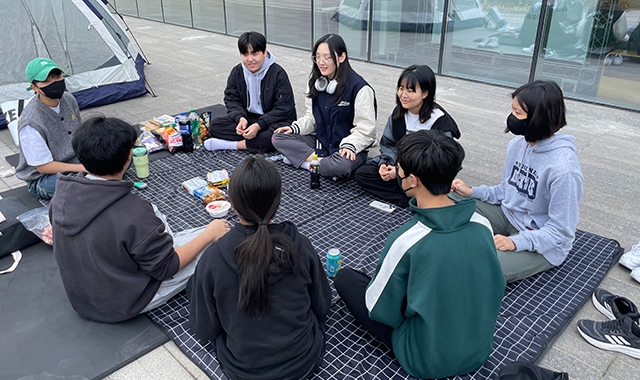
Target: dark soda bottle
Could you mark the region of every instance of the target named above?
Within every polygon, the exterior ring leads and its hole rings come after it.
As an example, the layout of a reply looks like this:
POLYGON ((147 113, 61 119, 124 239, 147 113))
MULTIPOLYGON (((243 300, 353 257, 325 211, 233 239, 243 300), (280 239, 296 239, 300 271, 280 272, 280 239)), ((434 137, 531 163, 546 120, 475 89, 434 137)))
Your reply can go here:
POLYGON ((185 112, 182 112, 179 118, 179 125, 180 133, 182 138, 183 146, 183 150, 188 153, 193 152, 193 141, 192 137, 190 121, 185 112))
POLYGON ((311 189, 315 189, 319 188, 320 184, 319 165, 317 154, 314 153, 312 156, 312 160, 310 163, 310 175, 311 179, 310 184, 311 189))

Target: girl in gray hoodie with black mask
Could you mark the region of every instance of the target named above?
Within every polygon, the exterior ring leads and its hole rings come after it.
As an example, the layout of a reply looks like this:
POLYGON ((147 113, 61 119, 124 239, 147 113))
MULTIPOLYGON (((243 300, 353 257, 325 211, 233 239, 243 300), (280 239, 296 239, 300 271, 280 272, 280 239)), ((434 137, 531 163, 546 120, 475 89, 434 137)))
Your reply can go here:
POLYGON ((577 155, 575 137, 557 132, 566 125, 564 101, 562 91, 556 83, 551 81, 535 81, 518 88, 513 94, 512 112, 508 117, 506 131, 516 135, 509 144, 501 183, 495 186, 480 186, 472 188, 459 179, 453 180, 451 198, 470 197, 477 199, 477 211, 490 220, 499 259, 507 282, 517 281, 561 264, 571 249, 580 215, 579 208, 583 193, 583 177, 577 155))

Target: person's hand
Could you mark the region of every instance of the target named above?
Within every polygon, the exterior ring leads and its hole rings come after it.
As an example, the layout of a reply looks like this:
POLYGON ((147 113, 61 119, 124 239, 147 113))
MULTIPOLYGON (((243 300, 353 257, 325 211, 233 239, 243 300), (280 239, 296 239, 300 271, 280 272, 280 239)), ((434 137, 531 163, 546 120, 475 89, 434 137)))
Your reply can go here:
POLYGON ((512 251, 516 249, 516 245, 515 244, 510 237, 503 236, 504 235, 499 235, 494 235, 494 242, 496 246, 497 249, 501 251, 512 251))
POLYGON ((245 139, 249 140, 255 138, 260 130, 260 125, 256 123, 254 123, 246 128, 244 133, 242 135, 245 139))
POLYGON ((246 130, 248 123, 247 119, 243 117, 242 116, 239 120, 239 121, 236 128, 236 133, 239 135, 243 135, 246 131, 246 130))
POLYGON ((395 166, 391 165, 382 164, 379 169, 379 173, 383 181, 389 181, 395 179, 397 175, 395 166))
POLYGON ((225 235, 230 229, 228 223, 226 219, 216 219, 209 223, 204 232, 210 240, 211 242, 215 242, 221 237, 225 235))
POLYGON ((472 195, 473 189, 465 184, 462 180, 458 179, 455 179, 452 183, 451 187, 451 191, 455 191, 459 194, 465 197, 469 197, 472 195))
POLYGON ((356 158, 356 154, 352 151, 348 149, 344 148, 343 148, 339 150, 340 155, 352 161, 354 161, 356 158))
POLYGON ((281 127, 276 129, 273 133, 275 134, 282 133, 287 134, 291 134, 292 132, 292 131, 291 127, 287 126, 283 127, 281 127))

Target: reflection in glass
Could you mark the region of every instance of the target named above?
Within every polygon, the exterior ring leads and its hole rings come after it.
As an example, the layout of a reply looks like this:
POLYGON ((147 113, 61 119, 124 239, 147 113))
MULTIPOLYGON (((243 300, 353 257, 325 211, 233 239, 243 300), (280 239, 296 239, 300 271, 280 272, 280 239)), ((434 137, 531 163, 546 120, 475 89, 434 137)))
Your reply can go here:
POLYGON ((225 33, 224 12, 223 0, 191 0, 194 27, 197 28, 223 33, 225 33))
POLYGON ((268 41, 276 43, 308 49, 311 49, 311 2, 308 0, 266 0, 266 7, 267 33, 268 41))
POLYGON ((340 0, 336 7, 336 0, 316 0, 314 12, 314 41, 328 33, 334 33, 339 34, 344 40, 347 46, 349 57, 366 60, 367 58, 368 40, 369 0, 340 0))
POLYGON ((170 23, 191 27, 192 25, 190 5, 190 0, 163 0, 164 14, 165 18, 165 22, 170 23))
POLYGON ((161 0, 138 0, 138 6, 140 17, 146 18, 154 20, 163 21, 163 17, 161 0))
POLYGON ((564 0, 551 8, 552 16, 548 18, 548 36, 536 69, 536 79, 553 80, 559 84, 566 95, 577 98, 615 104, 640 109, 640 94, 637 90, 640 80, 640 56, 638 52, 640 45, 640 32, 638 28, 640 17, 640 9, 631 7, 629 1, 605 0, 564 0), (579 12, 581 6, 583 11, 579 12))
POLYGON ((371 46, 371 61, 385 63, 404 67, 414 64, 425 64, 435 69, 437 68, 440 43, 441 24, 442 12, 436 13, 435 1, 395 0, 375 0, 373 14, 373 30, 371 46))
POLYGON ((226 0, 226 11, 228 34, 238 36, 243 33, 249 31, 256 31, 264 34, 263 4, 262 0, 226 0))
POLYGON ((124 15, 136 16, 137 18, 138 14, 137 12, 136 0, 119 0, 115 1, 115 6, 118 12, 124 15))
MULTIPOLYGON (((532 45, 535 40, 541 5, 534 0, 499 0, 489 3, 476 0, 450 0, 447 19, 449 23, 446 34, 443 61, 443 73, 460 77, 518 87, 528 81, 533 51, 532 45)), ((442 14, 444 6, 443 0, 438 0, 436 4, 436 12, 442 14)))

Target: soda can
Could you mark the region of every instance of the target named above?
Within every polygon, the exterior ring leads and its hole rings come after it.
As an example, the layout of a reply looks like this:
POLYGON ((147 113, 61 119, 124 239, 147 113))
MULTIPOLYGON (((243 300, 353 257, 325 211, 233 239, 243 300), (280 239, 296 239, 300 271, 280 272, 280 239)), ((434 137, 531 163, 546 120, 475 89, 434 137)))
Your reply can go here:
POLYGON ((328 250, 327 254, 326 265, 326 272, 329 277, 334 277, 340 269, 341 265, 341 254, 339 249, 333 248, 328 250))

